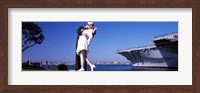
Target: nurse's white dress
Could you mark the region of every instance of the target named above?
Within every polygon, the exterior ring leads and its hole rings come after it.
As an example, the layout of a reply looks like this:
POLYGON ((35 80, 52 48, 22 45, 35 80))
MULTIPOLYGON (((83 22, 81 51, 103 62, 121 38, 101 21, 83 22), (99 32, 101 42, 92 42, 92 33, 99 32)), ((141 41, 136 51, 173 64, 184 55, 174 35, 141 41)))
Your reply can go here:
POLYGON ((83 35, 80 35, 79 38, 76 52, 79 54, 81 52, 79 51, 86 50, 88 54, 89 50, 89 47, 87 43, 88 42, 90 42, 93 36, 92 33, 93 33, 93 29, 87 29, 83 31, 82 34, 87 34, 89 37, 88 38, 83 35))

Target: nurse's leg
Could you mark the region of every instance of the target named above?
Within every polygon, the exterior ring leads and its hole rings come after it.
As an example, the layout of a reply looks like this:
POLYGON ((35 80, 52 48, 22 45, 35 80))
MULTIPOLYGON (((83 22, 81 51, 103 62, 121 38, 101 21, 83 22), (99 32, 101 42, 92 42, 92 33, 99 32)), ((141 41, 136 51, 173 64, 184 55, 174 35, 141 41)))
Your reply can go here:
POLYGON ((84 71, 84 65, 85 61, 84 63, 86 57, 85 56, 85 50, 81 50, 83 51, 80 51, 80 56, 81 64, 81 68, 77 71, 84 71))

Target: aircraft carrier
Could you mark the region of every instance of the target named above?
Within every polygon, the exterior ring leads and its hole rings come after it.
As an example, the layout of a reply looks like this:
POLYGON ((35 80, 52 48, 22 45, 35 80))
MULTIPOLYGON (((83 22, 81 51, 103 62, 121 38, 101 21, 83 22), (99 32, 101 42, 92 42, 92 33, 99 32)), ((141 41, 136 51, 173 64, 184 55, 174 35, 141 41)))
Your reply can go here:
POLYGON ((161 67, 174 68, 178 68, 178 33, 176 32, 177 33, 166 34, 168 35, 157 36, 153 39, 154 45, 141 47, 133 48, 118 50, 117 49, 117 53, 127 58, 127 60, 131 61, 132 65, 135 67, 161 67))

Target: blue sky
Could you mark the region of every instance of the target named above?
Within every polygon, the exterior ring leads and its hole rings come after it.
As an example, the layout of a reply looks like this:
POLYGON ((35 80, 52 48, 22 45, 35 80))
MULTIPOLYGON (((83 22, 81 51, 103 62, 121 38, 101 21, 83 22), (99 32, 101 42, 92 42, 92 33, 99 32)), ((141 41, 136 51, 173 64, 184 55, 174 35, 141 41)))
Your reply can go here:
MULTIPOLYGON (((153 45, 152 39, 156 36, 170 33, 174 32, 178 32, 178 22, 95 22, 95 27, 98 27, 97 32, 94 38, 92 39, 91 44, 89 48, 89 52, 88 56, 91 62, 106 61, 116 61, 127 62, 126 58, 116 53, 116 50, 120 49, 124 49, 143 46, 149 45, 153 45)), ((76 52, 75 44, 77 35, 76 31, 78 27, 82 25, 84 26, 88 23, 86 22, 35 22, 42 28, 45 39, 41 45, 36 45, 28 49, 24 52, 22 54, 22 61, 28 59, 32 61, 48 61, 53 62, 51 61, 58 62, 75 62, 75 50, 76 52)))

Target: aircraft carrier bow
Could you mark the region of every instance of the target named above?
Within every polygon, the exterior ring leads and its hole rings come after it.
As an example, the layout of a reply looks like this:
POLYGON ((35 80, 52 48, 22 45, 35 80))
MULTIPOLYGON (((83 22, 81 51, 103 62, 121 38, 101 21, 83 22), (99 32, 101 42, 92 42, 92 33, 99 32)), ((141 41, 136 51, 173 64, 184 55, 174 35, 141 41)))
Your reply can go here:
POLYGON ((157 36, 153 39, 154 45, 150 46, 141 47, 126 49, 121 50, 117 50, 117 53, 127 58, 127 60, 130 60, 133 66, 146 67, 163 67, 174 68, 178 68, 178 33, 172 33, 167 35, 157 36))

